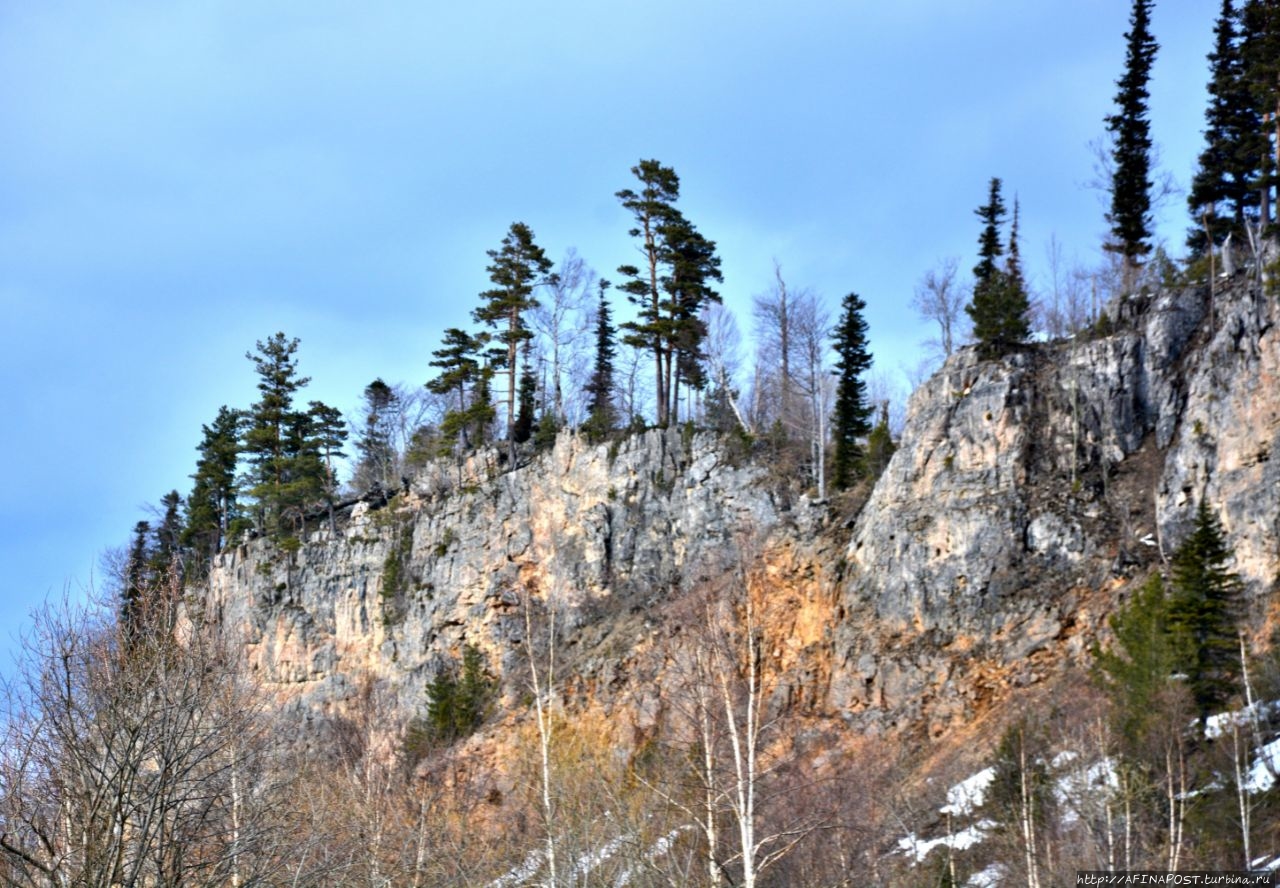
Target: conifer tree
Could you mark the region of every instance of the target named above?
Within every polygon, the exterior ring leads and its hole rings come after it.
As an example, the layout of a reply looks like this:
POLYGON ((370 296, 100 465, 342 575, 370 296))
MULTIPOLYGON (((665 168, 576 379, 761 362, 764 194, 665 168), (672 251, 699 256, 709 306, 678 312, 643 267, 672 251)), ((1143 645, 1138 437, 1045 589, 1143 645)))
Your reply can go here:
POLYGON ((1094 648, 1095 677, 1111 701, 1117 732, 1129 750, 1141 749, 1163 715, 1163 702, 1179 666, 1169 623, 1169 600, 1160 574, 1153 574, 1128 603, 1110 617, 1109 622, 1115 641, 1111 649, 1094 648))
POLYGON ((163 577, 168 571, 181 568, 182 537, 183 527, 183 500, 178 491, 174 490, 164 495, 161 500, 161 521, 154 531, 155 545, 150 558, 151 564, 150 569, 153 577, 163 577))
POLYGON ((834 348, 837 354, 835 366, 838 377, 832 431, 834 442, 834 455, 832 469, 832 483, 838 489, 848 488, 865 470, 862 441, 871 431, 870 419, 872 412, 862 375, 870 368, 872 361, 868 346, 866 321, 863 316, 866 306, 860 296, 851 292, 843 298, 841 315, 834 332, 834 348))
POLYGON ((292 504, 298 449, 298 427, 305 416, 294 409, 294 395, 311 380, 298 376, 296 355, 298 342, 279 332, 267 340, 256 343, 257 353, 246 353, 257 371, 260 400, 249 409, 242 450, 248 459, 252 486, 249 492, 256 501, 257 518, 260 529, 276 535, 283 529, 282 512, 292 504))
POLYGON ((399 398, 395 390, 379 377, 364 388, 362 397, 364 419, 355 445, 358 461, 353 478, 356 489, 367 490, 377 485, 385 490, 394 485, 394 471, 397 461, 393 426, 399 411, 399 398))
POLYGON ((518 407, 511 435, 512 441, 518 444, 530 441, 534 431, 538 389, 537 380, 532 367, 530 342, 526 339, 522 352, 523 362, 518 387, 518 407))
POLYGON ((1138 265, 1151 249, 1151 160, 1152 144, 1148 117, 1148 86, 1151 70, 1158 47, 1150 31, 1150 15, 1154 0, 1133 0, 1127 42, 1125 72, 1117 82, 1116 112, 1106 118, 1107 130, 1112 134, 1114 167, 1112 180, 1111 208, 1108 218, 1112 238, 1105 246, 1107 250, 1120 254, 1124 263, 1127 287, 1132 285, 1138 265))
POLYGON ((593 370, 586 387, 588 397, 586 429, 589 436, 598 440, 617 426, 616 410, 613 403, 615 343, 616 332, 611 319, 611 310, 606 294, 609 284, 605 279, 598 283, 599 293, 595 327, 595 352, 593 370))
POLYGON ((239 495, 237 468, 240 450, 240 438, 244 415, 241 411, 228 408, 224 404, 211 424, 202 426, 202 440, 198 448, 199 456, 193 478, 194 483, 186 504, 187 513, 181 544, 207 558, 220 551, 237 517, 237 499, 239 495))
POLYGON ((1248 243, 1245 229, 1246 217, 1258 208, 1260 201, 1258 180, 1268 155, 1261 117, 1245 74, 1239 25, 1239 13, 1232 0, 1223 0, 1215 31, 1215 48, 1208 56, 1212 76, 1208 85, 1209 103, 1206 112, 1205 145, 1189 190, 1188 203, 1193 222, 1188 242, 1198 253, 1205 248, 1205 214, 1209 216, 1209 232, 1215 245, 1221 244, 1231 235, 1237 242, 1248 243))
POLYGON ((1239 577, 1226 566, 1233 557, 1220 521, 1203 499, 1197 509, 1194 529, 1172 558, 1172 594, 1169 609, 1169 623, 1182 670, 1185 674, 1201 719, 1226 706, 1237 690, 1240 666, 1238 629, 1243 613, 1243 586, 1239 577))
POLYGON ((975 281, 971 301, 965 308, 973 323, 973 334, 978 346, 979 355, 984 358, 997 358, 1023 342, 1029 334, 1029 304, 1018 254, 1016 225, 1011 239, 1009 262, 1002 268, 998 260, 1004 253, 1000 230, 1006 211, 1001 193, 1002 181, 994 177, 990 180, 988 201, 974 212, 984 222, 979 238, 979 261, 973 271, 975 281))
POLYGON ((489 384, 493 371, 485 351, 489 341, 487 334, 472 336, 458 327, 445 330, 443 346, 434 352, 430 365, 440 368, 440 374, 425 384, 430 392, 452 398, 456 395, 456 405, 448 409, 441 423, 442 449, 446 454, 459 447, 465 450, 486 443, 488 426, 493 421, 494 409, 490 399, 489 384))
POLYGON ((1264 129, 1261 135, 1262 161, 1255 184, 1259 194, 1261 223, 1266 227, 1273 223, 1272 190, 1276 184, 1277 168, 1280 164, 1280 3, 1275 0, 1245 0, 1241 13, 1241 42, 1242 72, 1264 129))
POLYGON ((617 271, 626 279, 620 288, 637 308, 637 318, 621 325, 628 332, 623 341, 654 356, 657 425, 664 427, 678 418, 674 414, 678 386, 682 383, 699 388, 706 381, 701 367, 702 344, 706 331, 700 316, 703 306, 720 298, 709 282, 722 280, 714 242, 702 236, 674 205, 679 196, 679 179, 674 170, 654 160, 643 160, 631 170, 642 186, 639 192, 627 188, 615 194, 624 207, 632 213, 635 224, 628 234, 639 239, 645 266, 623 265, 617 271))
POLYGON ((499 249, 487 251, 491 261, 487 269, 494 287, 480 294, 483 304, 473 312, 474 319, 493 328, 496 332, 494 339, 503 346, 500 360, 507 377, 507 417, 508 456, 514 463, 516 438, 516 412, 518 392, 520 345, 534 337, 524 314, 540 304, 533 296, 535 288, 548 282, 551 278, 553 263, 535 241, 533 232, 525 223, 517 222, 512 224, 499 249))
POLYGON ((308 433, 302 448, 309 453, 314 453, 318 459, 317 469, 323 469, 309 476, 312 499, 322 501, 326 507, 331 531, 337 530, 334 508, 338 490, 337 476, 333 462, 346 456, 342 448, 349 434, 346 424, 340 410, 313 399, 309 404, 308 416, 308 433))

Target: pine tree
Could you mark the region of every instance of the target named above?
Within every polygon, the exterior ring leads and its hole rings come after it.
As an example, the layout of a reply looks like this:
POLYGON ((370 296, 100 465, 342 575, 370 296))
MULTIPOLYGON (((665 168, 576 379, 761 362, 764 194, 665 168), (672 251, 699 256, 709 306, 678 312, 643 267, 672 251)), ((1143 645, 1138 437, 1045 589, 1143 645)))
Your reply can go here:
POLYGON ((838 377, 832 431, 834 442, 834 455, 832 469, 832 482, 836 489, 848 488, 865 470, 861 440, 871 432, 870 418, 873 412, 867 398, 866 385, 861 376, 871 367, 872 358, 868 349, 867 325, 863 315, 867 304, 856 294, 851 292, 843 298, 841 317, 834 331, 836 358, 835 366, 838 377))
POLYGON ((599 293, 595 327, 595 352, 593 370, 586 387, 588 417, 584 426, 590 439, 597 441, 617 426, 617 414, 613 403, 614 379, 614 360, 616 353, 615 337, 616 332, 611 319, 611 310, 606 294, 610 282, 601 279, 598 286, 599 293))
POLYGON ((878 477, 883 473, 896 449, 889 427, 888 404, 884 403, 881 407, 878 419, 868 435, 866 451, 866 468, 868 476, 874 479, 878 477))
POLYGON ((459 328, 450 328, 445 331, 442 347, 434 352, 431 366, 440 368, 440 375, 425 384, 430 392, 452 398, 455 394, 458 402, 447 410, 441 423, 442 453, 449 453, 460 447, 464 450, 482 445, 487 439, 487 431, 494 418, 494 410, 490 397, 490 382, 493 372, 485 351, 489 341, 487 334, 472 336, 459 328))
POLYGON ((1209 217, 1210 234, 1215 245, 1221 244, 1230 236, 1240 243, 1247 243, 1246 218, 1258 209, 1260 198, 1257 182, 1268 155, 1260 114, 1245 74, 1239 26, 1239 14, 1231 0, 1224 0, 1215 29, 1215 49, 1208 55, 1212 73, 1208 88, 1210 101, 1206 113, 1205 145, 1187 198, 1193 221, 1188 243, 1198 253, 1205 249, 1205 214, 1209 217))
POLYGON ((336 531, 334 508, 338 490, 337 474, 334 468, 334 460, 344 458, 345 454, 342 448, 349 435, 345 420, 339 410, 314 399, 308 404, 309 434, 303 445, 305 451, 315 453, 323 470, 322 474, 313 477, 312 486, 313 496, 322 501, 327 509, 330 531, 336 531))
POLYGON ((254 483, 249 492, 256 501, 257 520, 261 529, 276 536, 283 530, 282 515, 293 499, 292 483, 297 469, 295 462, 298 452, 298 428, 305 416, 294 409, 293 400, 297 391, 309 382, 309 378, 298 376, 296 353, 299 340, 286 338, 283 333, 278 333, 266 341, 256 343, 257 353, 247 353, 258 375, 259 402, 249 409, 242 449, 249 463, 250 480, 254 483))
POLYGON ((1151 163, 1152 141, 1147 117, 1150 73, 1158 47, 1150 31, 1150 15, 1154 0, 1133 0, 1127 43, 1125 72, 1117 82, 1116 112, 1106 118, 1107 128, 1113 138, 1113 156, 1114 164, 1110 212, 1108 216, 1112 238, 1105 248, 1122 256, 1126 274, 1126 286, 1132 285, 1138 265, 1151 248, 1151 163))
POLYGON ((635 224, 628 234, 641 240, 640 249, 645 259, 644 266, 624 265, 617 270, 625 279, 620 288, 637 308, 637 318, 624 324, 626 344, 648 351, 654 356, 657 424, 663 427, 678 419, 675 413, 678 385, 700 386, 706 381, 701 367, 702 344, 706 331, 700 315, 704 304, 721 299, 708 282, 722 280, 714 242, 703 237, 674 205, 679 196, 679 179, 674 171, 655 160, 643 160, 631 170, 643 185, 639 192, 624 188, 615 195, 632 214, 635 224))
POLYGON ((1001 194, 1002 180, 994 177, 990 180, 988 201, 974 212, 984 222, 979 238, 979 261, 973 271, 975 281, 971 301, 965 308, 973 323, 973 334, 977 342, 979 355, 984 358, 998 358, 1027 339, 1029 332, 1029 304, 1018 253, 1016 224, 1011 238, 1009 260, 1002 269, 999 260, 1004 253, 1000 230, 1006 211, 1001 194))
POLYGON ((474 320, 496 329, 494 339, 504 347, 500 365, 507 374, 507 430, 509 459, 514 463, 516 439, 516 409, 518 392, 520 344, 533 338, 524 314, 540 305, 533 295, 535 288, 551 280, 553 263, 535 242, 533 232, 525 223, 517 222, 512 224, 499 249, 487 251, 491 261, 487 269, 494 287, 480 294, 483 304, 473 312, 474 320))
POLYGON ((1226 706, 1237 691, 1240 666, 1238 629, 1243 613, 1243 586, 1240 577, 1226 567, 1233 557, 1220 522, 1203 499, 1197 509, 1194 529, 1172 558, 1172 593, 1168 619, 1182 670, 1185 674, 1201 719, 1226 706))

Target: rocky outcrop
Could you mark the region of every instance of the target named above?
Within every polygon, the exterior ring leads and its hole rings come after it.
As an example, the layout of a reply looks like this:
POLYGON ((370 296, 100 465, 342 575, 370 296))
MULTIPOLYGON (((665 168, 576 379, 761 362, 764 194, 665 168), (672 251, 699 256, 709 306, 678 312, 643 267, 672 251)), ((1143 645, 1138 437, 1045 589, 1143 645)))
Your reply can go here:
POLYGON ((1036 346, 999 362, 981 362, 969 349, 956 356, 913 395, 900 446, 855 525, 845 557, 849 565, 843 608, 862 617, 841 628, 835 645, 843 679, 833 689, 833 705, 879 724, 929 718, 935 731, 1001 687, 1034 682, 1096 637, 1123 581, 1171 554, 1187 531, 1201 497, 1219 509, 1237 555, 1235 566, 1256 598, 1272 587, 1280 554, 1280 471, 1270 456, 1280 451, 1280 334, 1276 329, 1277 303, 1239 276, 1209 306, 1208 287, 1162 293, 1112 307, 1120 329, 1107 336, 1036 346))
MULTIPOLYGON (((207 605, 241 641, 253 668, 300 712, 337 712, 370 677, 388 689, 404 715, 421 707, 427 681, 467 643, 480 648, 501 675, 520 671, 523 594, 558 603, 571 687, 589 689, 594 701, 639 723, 655 712, 671 649, 691 642, 672 603, 687 589, 723 576, 743 557, 760 558, 777 595, 788 599, 784 621, 773 625, 786 699, 865 731, 924 727, 936 735, 1022 685, 1035 684, 1085 654, 1129 580, 1162 561, 1179 543, 1201 497, 1219 508, 1251 595, 1259 599, 1273 588, 1280 559, 1280 306, 1239 275, 1211 296, 1205 287, 1141 297, 1112 307, 1113 333, 1028 347, 1000 362, 981 361, 963 349, 913 395, 899 449, 856 516, 776 490, 764 466, 732 457, 713 436, 652 432, 601 446, 562 433, 553 450, 509 471, 497 472, 493 455, 432 467, 383 509, 358 506, 336 533, 318 529, 292 554, 259 540, 220 556, 210 575, 207 605)), ((508 703, 516 702, 517 685, 507 682, 508 703)))

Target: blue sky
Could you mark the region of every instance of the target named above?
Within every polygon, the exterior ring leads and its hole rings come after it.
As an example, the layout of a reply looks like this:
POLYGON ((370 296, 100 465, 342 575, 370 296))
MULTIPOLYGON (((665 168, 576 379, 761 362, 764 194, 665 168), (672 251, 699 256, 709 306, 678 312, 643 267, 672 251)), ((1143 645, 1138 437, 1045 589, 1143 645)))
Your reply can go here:
MULTIPOLYGON (((0 639, 13 636, 42 597, 89 583, 101 550, 124 542, 143 507, 174 487, 186 493, 200 431, 221 405, 248 406, 256 397, 246 350, 278 329, 301 339, 301 371, 315 379, 307 395, 349 410, 370 379, 423 383, 443 327, 467 325, 487 260, 513 220, 528 222, 552 257, 572 247, 605 276, 633 257, 626 216, 613 197, 640 158, 657 158, 681 174, 685 214, 721 247, 725 298, 745 327, 750 296, 768 287, 775 258, 792 285, 812 287, 833 305, 850 289, 863 295, 879 368, 894 375, 917 362, 918 343, 930 334, 907 308, 915 282, 943 255, 973 266, 978 207, 993 175, 1022 201, 1024 257, 1037 275, 1051 232, 1081 261, 1092 262, 1104 225, 1087 142, 1100 136, 1122 66, 1128 5, 1120 0, 833 2, 494 2, 187 2, 45 0, 5 4, 0 15, 0 371, 6 397, 0 492, 0 639)), ((1158 1, 1152 25, 1161 46, 1152 85, 1151 122, 1167 168, 1185 186, 1199 149, 1215 3, 1158 1)), ((1180 249, 1186 213, 1178 201, 1165 212, 1161 232, 1180 249)))

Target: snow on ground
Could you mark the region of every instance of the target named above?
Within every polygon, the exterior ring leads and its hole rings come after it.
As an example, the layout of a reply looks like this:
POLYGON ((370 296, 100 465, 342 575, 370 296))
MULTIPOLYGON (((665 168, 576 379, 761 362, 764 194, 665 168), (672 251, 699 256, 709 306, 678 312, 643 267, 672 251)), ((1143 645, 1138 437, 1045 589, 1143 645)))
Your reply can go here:
POLYGON ((1268 791, 1275 785, 1280 768, 1280 740, 1275 740, 1260 749, 1249 771, 1245 786, 1246 790, 1251 794, 1268 791))
POLYGON ((992 864, 984 869, 971 875, 965 883, 966 888, 997 888, 1005 874, 1003 868, 997 864, 992 864))
POLYGON ((995 777, 995 767, 988 767, 948 789, 946 796, 947 804, 940 808, 940 813, 961 816, 968 816, 985 802, 985 794, 995 777))
POLYGON ((1280 701, 1258 702, 1250 706, 1237 710, 1221 713, 1208 717, 1205 722, 1204 734, 1207 739, 1216 739, 1225 734, 1234 724, 1244 728, 1256 720, 1264 720, 1280 710, 1280 701))
POLYGON ((950 847, 955 850, 964 850, 978 844, 986 838, 989 831, 997 825, 992 820, 983 820, 967 828, 951 835, 929 840, 920 840, 914 833, 898 840, 898 846, 902 853, 914 857, 916 863, 923 862, 930 852, 939 847, 950 847))

